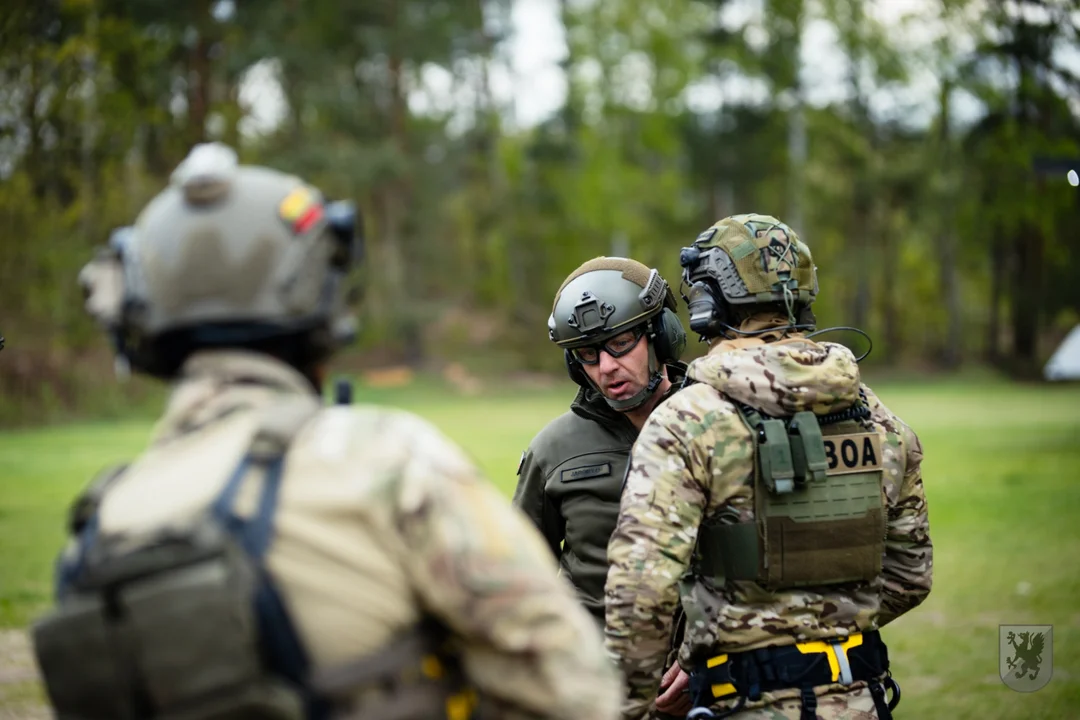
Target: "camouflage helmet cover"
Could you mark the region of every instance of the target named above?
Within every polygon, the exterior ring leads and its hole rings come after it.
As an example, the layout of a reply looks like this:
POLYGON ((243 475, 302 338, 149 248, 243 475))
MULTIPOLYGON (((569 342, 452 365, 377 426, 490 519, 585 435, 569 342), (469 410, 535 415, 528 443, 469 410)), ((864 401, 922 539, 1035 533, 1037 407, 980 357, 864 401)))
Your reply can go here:
POLYGON ((684 280, 691 283, 710 278, 723 294, 724 300, 733 305, 791 301, 802 306, 810 306, 818 292, 816 270, 810 250, 792 229, 775 217, 758 214, 742 214, 724 218, 699 235, 691 248, 684 249, 681 260, 685 269, 684 280))
POLYGON ((658 272, 633 259, 600 256, 587 261, 570 274, 557 291, 548 325, 550 339, 565 350, 604 341, 659 315, 667 307, 673 311, 678 309, 673 293, 658 272))

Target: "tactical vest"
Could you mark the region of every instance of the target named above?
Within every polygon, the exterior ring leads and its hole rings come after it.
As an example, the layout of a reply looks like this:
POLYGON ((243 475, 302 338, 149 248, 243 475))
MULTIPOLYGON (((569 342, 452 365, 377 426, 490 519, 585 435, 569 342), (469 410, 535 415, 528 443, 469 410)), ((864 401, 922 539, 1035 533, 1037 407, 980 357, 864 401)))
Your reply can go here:
POLYGON ((870 413, 864 398, 849 410, 820 417, 806 410, 785 418, 767 417, 747 405, 736 404, 755 441, 754 522, 724 523, 721 516, 709 518, 701 525, 694 557, 694 572, 721 585, 727 580, 754 581, 770 591, 807 586, 818 586, 876 579, 881 573, 886 527, 882 485, 884 473, 882 437, 867 419, 870 413))
POLYGON ((314 673, 278 590, 263 562, 273 536, 273 521, 287 448, 300 430, 321 408, 315 399, 291 397, 265 410, 246 454, 208 510, 195 520, 136 539, 98 534, 96 506, 122 471, 108 475, 76 503, 72 520, 79 550, 58 566, 56 608, 34 624, 31 635, 49 698, 58 718, 87 720, 159 718, 163 720, 289 720, 342 717, 370 720, 467 719, 473 717, 477 697, 466 686, 446 631, 431 620, 369 657, 314 673), (232 508, 241 486, 252 480, 262 484, 255 514, 242 519, 232 508), (359 706, 350 699, 362 696, 359 706))

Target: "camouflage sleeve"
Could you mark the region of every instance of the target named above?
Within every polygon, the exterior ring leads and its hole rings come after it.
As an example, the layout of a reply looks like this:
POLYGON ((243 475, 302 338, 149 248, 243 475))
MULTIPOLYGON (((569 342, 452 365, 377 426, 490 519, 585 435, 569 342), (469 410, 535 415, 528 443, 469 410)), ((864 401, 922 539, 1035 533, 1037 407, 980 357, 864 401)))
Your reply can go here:
POLYGON ((513 498, 513 504, 529 518, 541 533, 555 557, 559 557, 565 533, 565 522, 560 512, 552 504, 546 493, 546 476, 544 470, 530 447, 523 457, 518 476, 518 482, 513 498))
POLYGON ((634 446, 616 528, 608 546, 609 571, 605 590, 606 610, 605 645, 621 670, 627 687, 623 718, 642 718, 650 711, 658 690, 672 634, 672 621, 678 602, 677 582, 689 564, 705 502, 705 491, 695 479, 695 468, 702 464, 687 445, 686 428, 675 402, 677 396, 651 414, 634 446))
POLYGON ((900 483, 886 481, 888 516, 885 557, 883 563, 884 584, 881 608, 878 618, 878 625, 883 626, 919 605, 931 591, 933 550, 929 532, 928 510, 921 473, 922 447, 917 435, 884 407, 879 400, 868 392, 873 411, 890 429, 900 435, 905 453, 905 473, 900 483))
POLYGON ((603 650, 602 639, 594 621, 580 605, 568 584, 557 575, 557 566, 535 528, 488 483, 458 449, 433 431, 417 438, 402 479, 394 522, 405 544, 403 557, 422 605, 463 639, 466 670, 480 692, 499 708, 499 717, 565 720, 617 718, 621 688, 615 671, 603 650))

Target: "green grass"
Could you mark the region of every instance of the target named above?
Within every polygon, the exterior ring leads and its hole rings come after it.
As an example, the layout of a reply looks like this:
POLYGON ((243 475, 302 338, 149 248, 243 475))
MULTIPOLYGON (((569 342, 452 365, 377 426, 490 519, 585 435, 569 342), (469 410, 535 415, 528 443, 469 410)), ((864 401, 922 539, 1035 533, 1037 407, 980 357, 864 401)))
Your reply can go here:
MULTIPOLYGON (((924 470, 935 550, 934 590, 925 604, 885 629, 895 674, 904 690, 898 718, 1080 718, 1080 388, 1011 385, 991 380, 952 381, 906 382, 874 385, 881 399, 919 432, 925 451, 924 470), (1025 695, 1006 688, 998 677, 998 628, 999 624, 1053 624, 1053 680, 1041 691, 1025 695)), ((0 439, 0 626, 21 627, 47 604, 52 559, 62 540, 61 526, 68 501, 99 467, 132 456, 146 440, 150 427, 145 421, 114 424, 87 424, 5 433, 0 439)), ((518 458, 533 434, 568 405, 571 387, 515 393, 505 389, 470 398, 457 396, 436 385, 422 382, 403 390, 357 390, 357 401, 394 404, 426 416, 467 449, 503 492, 512 492, 518 458)), ((9 702, 0 693, 0 711, 9 702)))

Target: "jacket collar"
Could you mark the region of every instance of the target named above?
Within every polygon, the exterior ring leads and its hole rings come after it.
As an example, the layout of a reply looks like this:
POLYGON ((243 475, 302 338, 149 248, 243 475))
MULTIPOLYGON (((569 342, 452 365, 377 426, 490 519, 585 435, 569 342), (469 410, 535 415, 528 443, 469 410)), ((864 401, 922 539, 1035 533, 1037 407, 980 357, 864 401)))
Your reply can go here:
POLYGON ((191 432, 206 424, 239 410, 263 406, 281 394, 302 394, 318 397, 316 390, 302 374, 287 364, 265 354, 239 350, 195 352, 183 365, 166 406, 165 414, 159 421, 153 433, 153 443, 164 443, 191 432))

